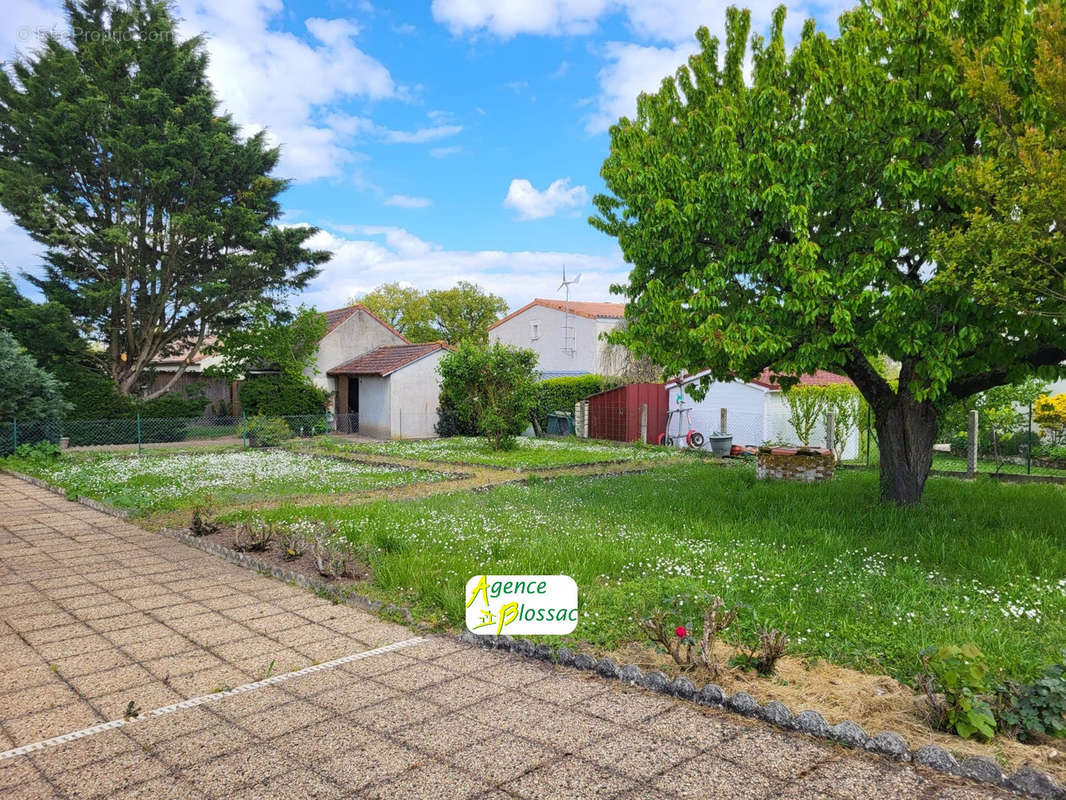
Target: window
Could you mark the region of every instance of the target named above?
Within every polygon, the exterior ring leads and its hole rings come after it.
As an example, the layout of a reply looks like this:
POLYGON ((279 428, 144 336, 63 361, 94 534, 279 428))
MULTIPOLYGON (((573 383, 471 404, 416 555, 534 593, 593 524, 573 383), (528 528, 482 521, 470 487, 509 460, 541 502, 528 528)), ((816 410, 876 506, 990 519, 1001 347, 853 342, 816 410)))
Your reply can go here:
POLYGON ((537 341, 540 337, 540 321, 538 320, 530 323, 530 337, 531 341, 537 341))

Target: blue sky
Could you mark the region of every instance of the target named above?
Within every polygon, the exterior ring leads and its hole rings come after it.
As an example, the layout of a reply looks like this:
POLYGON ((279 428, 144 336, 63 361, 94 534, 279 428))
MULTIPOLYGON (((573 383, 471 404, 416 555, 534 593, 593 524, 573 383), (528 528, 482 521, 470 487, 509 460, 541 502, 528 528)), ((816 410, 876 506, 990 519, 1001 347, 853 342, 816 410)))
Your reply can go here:
MULTIPOLYGON (((696 48, 693 32, 700 23, 720 34, 727 4, 708 0, 432 0, 395 3, 337 0, 179 0, 175 5, 185 35, 204 32, 211 61, 210 77, 222 104, 248 132, 265 128, 284 153, 277 173, 294 180, 283 198, 286 224, 312 224, 323 229, 315 243, 334 251, 334 259, 299 300, 328 309, 385 281, 403 281, 422 288, 445 287, 465 278, 503 295, 514 308, 535 296, 555 296, 562 264, 584 276, 573 294, 579 299, 608 300, 608 284, 624 280, 627 270, 615 243, 587 225, 592 196, 603 188, 598 172, 609 145, 607 126, 620 115, 633 112, 638 91, 653 88, 696 48)), ((63 27, 58 1, 8 0, 7 25, 0 34, 0 59, 33 47, 38 31, 63 27)), ((34 269, 40 258, 36 246, 4 214, 0 216, 0 258, 9 270, 34 269)), ((832 31, 841 4, 790 4, 789 33, 793 36, 808 15, 832 31)), ((765 30, 774 2, 752 3, 754 29, 765 30)))

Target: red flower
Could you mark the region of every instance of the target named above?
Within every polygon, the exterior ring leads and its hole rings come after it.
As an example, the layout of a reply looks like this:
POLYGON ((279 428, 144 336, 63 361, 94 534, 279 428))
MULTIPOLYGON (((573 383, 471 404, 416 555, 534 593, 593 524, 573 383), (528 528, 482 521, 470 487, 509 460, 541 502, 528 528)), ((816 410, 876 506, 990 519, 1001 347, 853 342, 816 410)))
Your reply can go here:
POLYGON ((687 629, 683 626, 678 626, 675 630, 676 636, 684 638, 687 634, 687 629))

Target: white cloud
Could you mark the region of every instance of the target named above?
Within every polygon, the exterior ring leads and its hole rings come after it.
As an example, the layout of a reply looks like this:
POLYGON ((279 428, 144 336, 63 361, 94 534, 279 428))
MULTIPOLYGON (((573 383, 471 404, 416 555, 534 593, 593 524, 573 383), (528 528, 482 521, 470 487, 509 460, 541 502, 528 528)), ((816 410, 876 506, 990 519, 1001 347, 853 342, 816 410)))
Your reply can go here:
POLYGON ((448 146, 431 148, 429 152, 433 158, 442 158, 459 153, 463 147, 456 145, 454 146, 448 146))
POLYGON ((418 209, 427 207, 432 204, 432 199, 425 197, 411 196, 400 194, 395 194, 384 200, 384 205, 412 209, 418 209))
POLYGON ((583 273, 574 300, 611 300, 609 285, 625 281, 628 270, 619 254, 610 258, 577 253, 548 251, 448 250, 423 240, 401 228, 373 226, 334 226, 320 231, 308 242, 310 246, 331 251, 334 258, 325 265, 321 274, 296 301, 312 304, 320 308, 335 308, 344 299, 361 294, 383 283, 399 281, 424 289, 449 288, 461 279, 471 281, 505 298, 514 309, 536 297, 554 297, 564 264, 569 274, 583 273))
POLYGON ((432 12, 435 20, 448 27, 452 33, 457 34, 483 29, 497 36, 506 38, 519 34, 582 34, 594 30, 598 20, 612 4, 607 0, 509 0, 505 3, 498 0, 432 0, 432 12))
POLYGON ((564 209, 581 207, 589 202, 589 195, 585 186, 570 187, 570 177, 554 180, 545 191, 537 191, 528 179, 513 179, 503 202, 504 206, 516 209, 519 213, 519 219, 524 220, 538 219, 552 216, 564 209))
POLYGON ((186 37, 203 31, 209 58, 208 74, 222 105, 248 131, 268 129, 271 142, 281 144, 282 156, 277 173, 303 181, 339 176, 357 157, 346 148, 345 132, 319 119, 333 104, 355 99, 403 99, 406 90, 397 86, 386 67, 354 44, 360 28, 357 20, 312 18, 304 20, 307 36, 298 36, 274 28, 285 11, 281 0, 229 0, 224 4, 207 0, 180 0, 177 11, 183 20, 180 31, 186 37))
POLYGON ((463 128, 459 125, 438 125, 424 128, 413 131, 403 131, 389 130, 384 133, 385 142, 396 143, 423 143, 453 136, 461 132, 463 128))
POLYGON ((590 133, 601 133, 623 116, 631 117, 635 114, 637 97, 640 93, 656 90, 664 78, 674 73, 679 66, 687 61, 688 56, 697 51, 699 46, 695 39, 673 47, 657 47, 619 42, 609 42, 603 50, 608 63, 597 73, 601 91, 595 102, 595 111, 586 119, 586 130, 590 133))

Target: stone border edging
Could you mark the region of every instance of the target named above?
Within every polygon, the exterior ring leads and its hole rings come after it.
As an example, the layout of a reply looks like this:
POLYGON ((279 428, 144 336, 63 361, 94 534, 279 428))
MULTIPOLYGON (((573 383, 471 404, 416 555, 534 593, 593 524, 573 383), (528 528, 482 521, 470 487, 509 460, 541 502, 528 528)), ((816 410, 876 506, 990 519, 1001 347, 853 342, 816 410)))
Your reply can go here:
POLYGON ((871 737, 856 722, 845 720, 832 727, 817 711, 807 710, 794 714, 784 703, 774 700, 761 705, 749 694, 742 691, 729 695, 719 685, 711 683, 699 688, 688 677, 680 676, 672 680, 660 670, 645 671, 631 663, 620 667, 610 656, 597 661, 587 654, 574 652, 565 647, 555 650, 547 644, 536 644, 525 638, 478 635, 465 630, 458 638, 462 641, 489 649, 500 650, 597 674, 604 678, 647 689, 705 706, 723 709, 748 717, 760 719, 782 729, 832 741, 850 748, 864 750, 899 761, 912 763, 938 771, 1007 789, 1038 798, 1066 800, 1066 790, 1050 775, 1027 765, 1008 776, 993 759, 983 756, 970 756, 959 762, 945 749, 937 745, 925 745, 913 751, 904 736, 888 730, 871 737))

